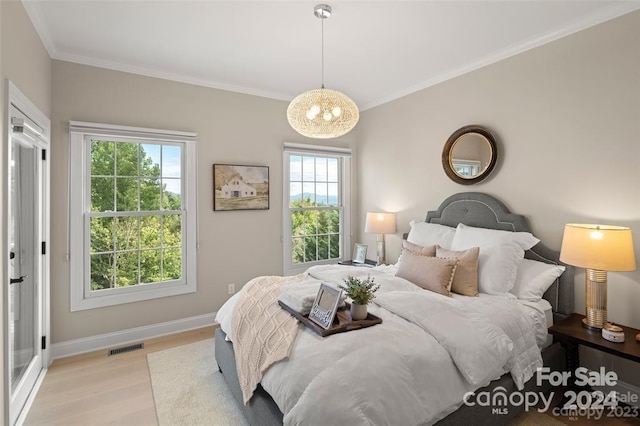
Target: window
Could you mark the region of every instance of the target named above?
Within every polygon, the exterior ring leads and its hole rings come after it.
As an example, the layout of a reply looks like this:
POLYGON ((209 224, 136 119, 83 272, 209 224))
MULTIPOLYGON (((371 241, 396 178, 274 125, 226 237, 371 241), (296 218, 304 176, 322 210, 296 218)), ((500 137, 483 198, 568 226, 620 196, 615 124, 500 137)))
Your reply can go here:
POLYGON ((300 272, 315 264, 334 263, 344 258, 344 253, 349 253, 350 237, 350 150, 333 148, 315 147, 304 145, 284 144, 284 207, 284 274, 292 274, 300 272))
POLYGON ((196 290, 195 259, 196 232, 195 215, 195 134, 75 122, 71 122, 71 203, 70 207, 71 267, 71 307, 73 311, 193 292, 196 290))

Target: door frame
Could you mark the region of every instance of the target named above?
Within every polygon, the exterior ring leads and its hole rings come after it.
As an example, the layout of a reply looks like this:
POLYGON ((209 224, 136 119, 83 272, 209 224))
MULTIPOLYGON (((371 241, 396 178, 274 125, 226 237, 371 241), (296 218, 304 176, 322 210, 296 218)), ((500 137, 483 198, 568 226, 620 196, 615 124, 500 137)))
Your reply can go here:
POLYGON ((8 232, 9 224, 9 206, 11 183, 8 177, 10 169, 11 153, 10 137, 12 132, 11 121, 11 108, 15 107, 43 130, 42 140, 40 144, 41 148, 46 149, 46 163, 40 167, 42 171, 38 185, 42 193, 40 208, 42 212, 42 227, 41 236, 46 245, 45 253, 41 259, 42 279, 40 299, 41 315, 42 320, 41 328, 45 343, 42 353, 42 368, 26 402, 17 416, 11 410, 11 375, 9 362, 11 358, 8 328, 10 323, 9 312, 9 268, 6 267, 2 278, 3 296, 2 300, 3 310, 3 354, 4 362, 3 371, 4 411, 5 415, 4 424, 11 424, 11 419, 16 418, 15 424, 21 424, 25 419, 51 362, 50 323, 50 183, 50 157, 51 153, 50 132, 50 119, 36 107, 10 80, 5 80, 5 106, 4 129, 2 151, 5 159, 3 170, 5 183, 3 187, 2 227, 3 233, 0 254, 3 264, 7 265, 9 250, 8 232))

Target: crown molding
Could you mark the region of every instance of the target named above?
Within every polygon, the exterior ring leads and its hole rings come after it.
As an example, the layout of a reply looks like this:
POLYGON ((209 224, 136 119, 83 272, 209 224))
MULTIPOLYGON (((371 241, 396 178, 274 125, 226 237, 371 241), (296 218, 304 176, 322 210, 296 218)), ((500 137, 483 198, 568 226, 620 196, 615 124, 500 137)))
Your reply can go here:
POLYGON ((55 57, 56 51, 56 47, 43 15, 42 11, 38 3, 34 1, 30 1, 22 0, 22 4, 34 27, 40 39, 51 58, 55 57))
MULTIPOLYGON (((640 1, 636 0, 612 3, 611 6, 575 21, 554 32, 529 39, 473 62, 443 73, 370 102, 357 105, 362 112, 462 75, 479 69, 502 60, 567 36, 634 11, 640 9, 640 1)), ((268 91, 250 87, 234 85, 207 79, 194 77, 189 75, 173 73, 86 56, 78 55, 62 51, 54 42, 37 1, 22 0, 22 3, 50 57, 53 59, 113 70, 216 89, 290 102, 296 95, 268 91)))
POLYGON ((521 43, 509 47, 479 60, 442 74, 401 90, 379 99, 360 106, 361 111, 373 108, 419 91, 492 64, 532 49, 581 31, 640 9, 640 1, 628 1, 621 3, 616 3, 612 6, 573 22, 557 31, 528 39, 521 43))
POLYGON ((126 64, 79 55, 71 54, 63 52, 58 52, 52 59, 69 62, 111 70, 123 72, 188 84, 233 92, 278 100, 290 101, 294 96, 280 93, 266 91, 254 88, 247 87, 228 84, 211 80, 198 78, 186 75, 161 71, 143 67, 126 64))

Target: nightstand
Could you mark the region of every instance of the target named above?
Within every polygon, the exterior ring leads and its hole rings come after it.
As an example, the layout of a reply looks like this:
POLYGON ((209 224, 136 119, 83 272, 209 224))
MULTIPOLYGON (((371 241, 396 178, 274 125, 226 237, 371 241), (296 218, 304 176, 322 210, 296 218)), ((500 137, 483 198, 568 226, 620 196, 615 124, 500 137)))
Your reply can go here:
POLYGON ((365 263, 355 263, 351 260, 347 260, 338 262, 339 265, 346 266, 350 266, 367 267, 371 268, 376 266, 376 261, 367 259, 366 258, 365 263))
MULTIPOLYGON (((625 334, 625 341, 622 343, 616 343, 605 340, 602 336, 600 330, 594 330, 586 328, 582 324, 583 315, 577 314, 572 315, 556 324, 552 325, 548 331, 559 341, 566 352, 566 368, 571 374, 572 379, 576 369, 580 366, 579 355, 579 345, 587 346, 601 351, 637 362, 640 362, 640 343, 636 342, 635 337, 640 331, 637 329, 620 325, 623 329, 625 334)), ((575 387, 572 382, 570 387, 575 387)))

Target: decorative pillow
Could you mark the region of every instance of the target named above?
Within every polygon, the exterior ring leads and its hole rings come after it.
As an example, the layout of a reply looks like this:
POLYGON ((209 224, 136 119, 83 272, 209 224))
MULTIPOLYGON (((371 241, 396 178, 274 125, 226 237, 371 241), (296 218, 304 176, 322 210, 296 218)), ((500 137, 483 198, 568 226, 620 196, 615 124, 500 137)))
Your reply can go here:
POLYGON ((534 301, 539 301, 547 290, 564 271, 566 266, 549 264, 533 260, 523 259, 518 266, 514 287, 509 291, 519 299, 534 301))
POLYGON ((424 247, 419 245, 415 244, 403 239, 402 242, 403 249, 406 249, 420 255, 431 257, 436 257, 436 245, 432 245, 424 247))
POLYGON ((440 258, 454 258, 458 260, 452 284, 451 291, 458 294, 469 296, 478 296, 478 266, 480 249, 477 247, 462 251, 453 251, 437 246, 436 252, 436 256, 440 258))
POLYGON ((526 232, 514 232, 481 228, 467 226, 463 224, 459 224, 456 229, 455 235, 451 244, 451 250, 465 250, 474 247, 480 247, 481 250, 486 247, 490 247, 501 241, 513 241, 517 243, 526 251, 535 245, 540 241, 530 233, 526 232))
POLYGON ((400 262, 396 276, 403 278, 422 288, 447 296, 451 296, 450 291, 456 268, 457 263, 457 259, 445 259, 420 255, 405 249, 402 254, 402 262, 400 262))
POLYGON ((492 294, 504 294, 509 292, 513 287, 515 282, 518 266, 524 257, 524 250, 519 244, 512 240, 507 239, 503 241, 498 240, 495 245, 487 247, 480 248, 478 275, 478 288, 481 293, 492 294))
POLYGON ((407 240, 412 243, 422 246, 439 245, 442 247, 449 249, 457 229, 443 225, 428 223, 421 221, 412 220, 410 223, 411 229, 408 235, 407 240))
POLYGON ((436 257, 436 245, 426 246, 428 247, 423 247, 419 245, 411 243, 404 239, 403 238, 402 243, 403 249, 397 261, 397 266, 402 262, 403 258, 404 249, 408 250, 420 255, 432 257, 436 257))

